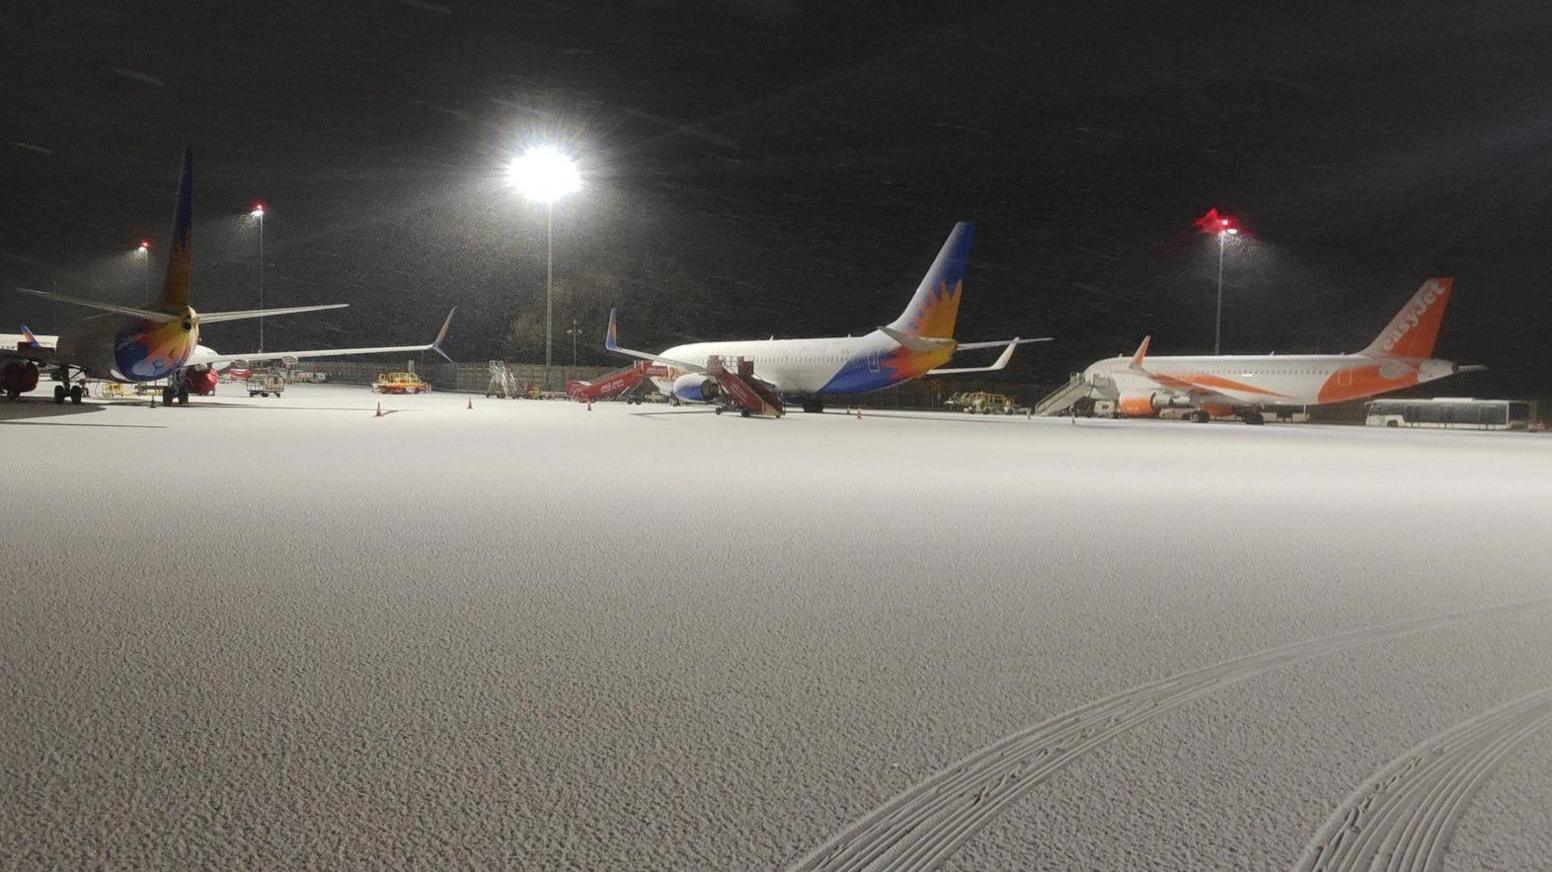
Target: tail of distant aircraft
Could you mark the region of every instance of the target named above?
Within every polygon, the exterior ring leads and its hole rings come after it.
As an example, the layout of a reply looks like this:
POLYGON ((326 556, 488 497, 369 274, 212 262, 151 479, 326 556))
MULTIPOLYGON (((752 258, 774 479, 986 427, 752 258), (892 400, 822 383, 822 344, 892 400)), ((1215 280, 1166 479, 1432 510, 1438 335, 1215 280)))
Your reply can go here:
POLYGON ((192 150, 187 148, 184 153, 166 273, 159 298, 155 302, 155 308, 171 314, 181 314, 190 303, 192 256, 191 238, 193 183, 192 150))
POLYGON ((913 336, 945 339, 953 337, 964 277, 968 264, 974 236, 974 222, 964 221, 956 224, 903 313, 887 326, 892 330, 913 336))
POLYGON ((1363 351, 1364 355, 1412 358, 1431 358, 1439 334, 1445 309, 1452 291, 1454 279, 1448 276, 1427 279, 1384 329, 1363 351))

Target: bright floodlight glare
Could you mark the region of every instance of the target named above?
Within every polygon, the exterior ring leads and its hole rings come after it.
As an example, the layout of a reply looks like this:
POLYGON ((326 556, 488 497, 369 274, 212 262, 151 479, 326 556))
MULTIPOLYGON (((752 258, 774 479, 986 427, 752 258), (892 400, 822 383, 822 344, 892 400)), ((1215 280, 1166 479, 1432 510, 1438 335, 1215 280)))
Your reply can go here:
POLYGON ((253 218, 263 218, 265 214, 265 208, 262 203, 258 203, 254 207, 250 214, 253 218))
POLYGON ((528 198, 539 202, 550 203, 562 196, 580 190, 581 182, 575 163, 570 157, 551 147, 542 147, 525 151, 512 162, 508 169, 509 180, 528 198))
POLYGON ((1224 231, 1229 235, 1235 235, 1239 232, 1237 228, 1228 228, 1224 231))
POLYGON ((151 246, 149 240, 142 240, 137 247, 137 251, 142 254, 148 253, 151 246))

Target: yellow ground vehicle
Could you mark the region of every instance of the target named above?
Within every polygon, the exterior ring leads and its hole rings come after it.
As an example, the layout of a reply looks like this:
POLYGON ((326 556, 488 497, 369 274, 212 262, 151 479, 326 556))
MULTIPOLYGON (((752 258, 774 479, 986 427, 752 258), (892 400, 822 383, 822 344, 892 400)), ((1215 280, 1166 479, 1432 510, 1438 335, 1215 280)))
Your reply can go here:
POLYGON ((431 386, 422 380, 413 372, 391 372, 379 374, 372 387, 374 392, 388 394, 421 394, 429 391, 431 386))

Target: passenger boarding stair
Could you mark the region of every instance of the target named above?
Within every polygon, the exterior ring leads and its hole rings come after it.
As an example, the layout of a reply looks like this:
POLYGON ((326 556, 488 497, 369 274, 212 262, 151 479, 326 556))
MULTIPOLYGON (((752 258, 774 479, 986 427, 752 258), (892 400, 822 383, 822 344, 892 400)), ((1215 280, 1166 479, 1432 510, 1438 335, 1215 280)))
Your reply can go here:
POLYGON ((1083 373, 1074 373, 1068 382, 1037 402, 1032 411, 1034 415, 1045 416, 1053 416, 1067 414, 1075 402, 1089 395, 1092 386, 1084 379, 1083 373))
POLYGON ((642 385, 646 380, 654 376, 667 376, 668 368, 655 365, 648 361, 641 361, 627 368, 613 372, 592 381, 572 381, 567 384, 567 393, 579 402, 588 402, 612 398, 628 393, 642 385))
MULTIPOLYGON (((738 407, 745 416, 781 417, 784 413, 784 403, 772 386, 754 377, 752 361, 736 357, 736 371, 727 370, 721 357, 709 356, 707 364, 707 374, 716 380, 733 406, 738 407)), ((718 413, 723 410, 719 406, 718 413)))

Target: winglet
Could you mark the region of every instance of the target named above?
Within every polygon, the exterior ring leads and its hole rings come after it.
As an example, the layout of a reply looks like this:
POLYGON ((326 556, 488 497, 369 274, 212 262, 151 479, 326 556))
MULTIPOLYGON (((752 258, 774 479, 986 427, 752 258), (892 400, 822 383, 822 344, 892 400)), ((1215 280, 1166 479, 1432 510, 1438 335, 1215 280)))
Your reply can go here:
POLYGON ((449 362, 453 362, 452 358, 443 350, 441 346, 448 334, 457 307, 455 305, 450 311, 436 337, 430 347, 449 362))
POLYGON ((1130 368, 1135 369, 1141 369, 1145 357, 1149 348, 1151 340, 1151 334, 1144 337, 1141 343, 1132 357, 1130 364, 1130 368))
POLYGON ((41 344, 27 325, 22 324, 20 329, 26 344, 31 347, 36 348, 40 348, 41 344))
POLYGON ((609 351, 618 351, 617 336, 617 309, 611 307, 608 325, 606 332, 605 348, 609 351))
POLYGON ((1009 343, 992 366, 993 370, 1000 370, 1006 367, 1015 349, 1019 343, 1019 337, 1015 337, 1009 343))

